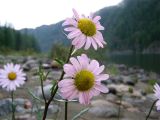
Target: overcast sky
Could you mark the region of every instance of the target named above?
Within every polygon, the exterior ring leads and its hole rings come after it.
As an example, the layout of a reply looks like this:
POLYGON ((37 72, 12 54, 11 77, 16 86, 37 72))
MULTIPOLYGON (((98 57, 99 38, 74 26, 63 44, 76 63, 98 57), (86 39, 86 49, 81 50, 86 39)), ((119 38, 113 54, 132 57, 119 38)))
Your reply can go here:
POLYGON ((115 5, 121 2, 123 0, 0 0, 0 24, 3 25, 6 23, 8 23, 12 24, 13 27, 17 29, 26 28, 33 28, 37 27, 41 25, 47 25, 55 23, 64 19, 68 17, 72 17, 72 8, 75 8, 81 15, 82 13, 87 15, 91 12, 94 12, 104 7, 109 6, 115 5))

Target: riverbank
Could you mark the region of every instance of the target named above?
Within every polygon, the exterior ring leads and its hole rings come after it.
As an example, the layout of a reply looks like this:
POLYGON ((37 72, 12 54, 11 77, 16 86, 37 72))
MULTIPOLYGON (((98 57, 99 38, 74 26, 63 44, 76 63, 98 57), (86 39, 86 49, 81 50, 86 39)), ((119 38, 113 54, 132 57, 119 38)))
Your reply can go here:
MULTIPOLYGON (((107 64, 105 72, 111 75, 109 79, 103 82, 109 89, 109 93, 105 94, 101 94, 93 99, 90 105, 86 106, 81 105, 77 102, 69 102, 69 108, 68 119, 70 120, 75 115, 85 108, 89 107, 89 110, 78 119, 81 120, 85 120, 83 119, 90 120, 91 118, 94 120, 117 120, 119 112, 119 106, 120 108, 120 119, 127 120, 140 120, 144 119, 150 108, 154 100, 156 99, 153 94, 153 86, 155 82, 160 83, 160 74, 153 72, 148 72, 141 68, 137 67, 128 67, 123 64, 107 64)), ((53 80, 58 80, 62 70, 56 62, 50 59, 43 57, 42 58, 38 57, 26 56, 27 57, 19 56, 0 56, 0 69, 6 63, 10 62, 19 63, 23 66, 22 67, 27 74, 27 79, 26 84, 22 87, 17 89, 15 93, 16 103, 17 104, 16 111, 16 116, 18 120, 38 120, 38 118, 41 118, 42 112, 44 108, 44 103, 36 100, 28 93, 31 91, 38 97, 42 99, 42 95, 40 87, 40 82, 39 77, 37 73, 40 62, 43 68, 46 72, 51 71, 47 79, 44 83, 44 91, 47 99, 50 94, 50 90, 53 80)), ((11 109, 11 105, 10 94, 0 88, 1 89, 0 96, 0 116, 1 120, 7 119, 6 116, 10 118, 11 109)), ((51 119, 62 120, 64 115, 64 104, 57 101, 53 101, 49 108, 48 117, 51 119)), ((151 115, 151 120, 156 120, 160 119, 159 114, 156 110, 155 107, 151 115)), ((62 98, 57 94, 56 97, 58 99, 62 98)))

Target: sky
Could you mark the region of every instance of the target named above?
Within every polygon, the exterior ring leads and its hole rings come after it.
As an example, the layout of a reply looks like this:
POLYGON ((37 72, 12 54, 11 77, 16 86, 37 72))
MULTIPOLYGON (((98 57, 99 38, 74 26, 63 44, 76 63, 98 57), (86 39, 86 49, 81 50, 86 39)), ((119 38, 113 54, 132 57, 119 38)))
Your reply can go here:
POLYGON ((108 6, 112 6, 117 4, 121 2, 123 0, 0 0, 0 25, 5 25, 3 24, 7 23, 11 24, 15 29, 30 28, 34 28, 43 25, 48 25, 59 22, 59 21, 63 20, 68 17, 73 17, 72 8, 74 8, 81 14, 89 15, 90 12, 94 12, 104 7, 108 6))

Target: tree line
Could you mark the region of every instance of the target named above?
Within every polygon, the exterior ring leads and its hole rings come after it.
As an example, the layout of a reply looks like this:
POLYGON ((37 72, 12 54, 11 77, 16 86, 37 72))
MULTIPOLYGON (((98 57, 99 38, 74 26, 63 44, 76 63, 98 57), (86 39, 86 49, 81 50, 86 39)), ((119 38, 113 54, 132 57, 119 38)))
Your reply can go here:
POLYGON ((23 34, 19 31, 14 29, 9 26, 5 25, 6 26, 0 26, 0 49, 1 53, 3 50, 4 52, 7 51, 23 51, 30 50, 38 52, 39 51, 39 47, 35 38, 35 37, 32 36, 24 33, 23 34))

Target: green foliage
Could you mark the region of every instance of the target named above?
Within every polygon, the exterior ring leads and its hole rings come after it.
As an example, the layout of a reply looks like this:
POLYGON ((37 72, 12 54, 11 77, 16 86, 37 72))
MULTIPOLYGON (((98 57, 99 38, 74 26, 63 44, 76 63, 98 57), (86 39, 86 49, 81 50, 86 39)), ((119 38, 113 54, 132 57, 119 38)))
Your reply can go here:
POLYGON ((15 51, 22 51, 29 52, 34 51, 38 52, 39 50, 39 48, 35 38, 32 36, 25 34, 23 34, 18 31, 17 31, 10 27, 6 26, 0 26, 0 52, 5 54, 8 53, 15 51))
POLYGON ((156 84, 157 80, 153 79, 149 80, 148 79, 148 84, 152 86, 156 84))
POLYGON ((148 93, 146 94, 153 93, 153 86, 149 85, 145 88, 145 92, 148 93))
POLYGON ((107 73, 113 75, 119 75, 120 73, 119 69, 113 64, 111 64, 107 66, 107 73))
POLYGON ((50 57, 54 59, 57 59, 61 61, 66 61, 67 58, 66 58, 69 51, 69 47, 65 46, 61 43, 57 43, 53 44, 53 46, 50 52, 49 58, 50 57))
POLYGON ((131 87, 129 87, 128 90, 129 93, 133 93, 133 88, 131 87))

